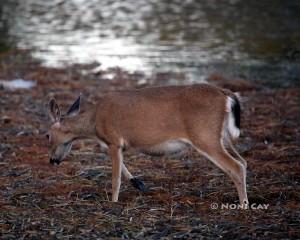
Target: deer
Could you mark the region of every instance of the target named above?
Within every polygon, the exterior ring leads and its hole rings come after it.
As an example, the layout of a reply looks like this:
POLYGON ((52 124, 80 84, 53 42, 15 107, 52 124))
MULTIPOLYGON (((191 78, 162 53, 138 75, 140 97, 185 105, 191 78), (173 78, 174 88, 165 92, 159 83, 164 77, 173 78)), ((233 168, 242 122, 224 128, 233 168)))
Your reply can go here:
POLYGON ((81 110, 81 96, 71 105, 66 114, 62 114, 59 106, 54 98, 49 101, 48 108, 51 121, 51 126, 46 134, 50 144, 50 163, 54 165, 60 164, 70 151, 74 141, 82 139, 94 139, 102 146, 106 147, 112 163, 112 202, 118 202, 122 174, 134 187, 143 192, 146 190, 144 183, 139 179, 133 176, 126 167, 123 158, 123 152, 130 147, 149 154, 170 154, 191 147, 204 156, 229 176, 236 188, 241 206, 246 206, 248 202, 246 187, 246 175, 247 161, 234 149, 233 142, 240 136, 240 121, 241 107, 239 97, 229 90, 203 83, 199 84, 180 86, 160 86, 137 89, 107 92, 100 96, 97 103, 87 109, 81 110), (228 148, 232 150, 230 155, 228 148))

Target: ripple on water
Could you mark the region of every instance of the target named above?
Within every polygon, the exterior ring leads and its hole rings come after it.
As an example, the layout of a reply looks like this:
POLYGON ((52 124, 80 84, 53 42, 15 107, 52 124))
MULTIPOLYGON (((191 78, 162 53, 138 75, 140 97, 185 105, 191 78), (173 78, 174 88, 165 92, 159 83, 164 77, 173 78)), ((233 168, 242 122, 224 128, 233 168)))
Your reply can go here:
POLYGON ((300 1, 290 1, 271 0, 263 1, 203 1, 191 0, 187 1, 175 0, 141 0, 137 1, 95 0, 86 1, 80 0, 28 0, 24 1, 13 0, 0 3, 0 22, 5 33, 0 41, 9 37, 18 47, 32 50, 33 56, 42 61, 44 65, 58 67, 66 64, 100 62, 103 68, 118 66, 131 71, 144 71, 150 73, 162 71, 173 71, 184 72, 189 77, 188 81, 201 81, 208 75, 215 72, 221 72, 230 76, 242 76, 252 79, 266 79, 272 81, 280 81, 294 82, 300 80, 294 76, 299 73, 299 62, 300 54, 289 54, 300 50, 296 47, 300 45, 299 19, 300 1))

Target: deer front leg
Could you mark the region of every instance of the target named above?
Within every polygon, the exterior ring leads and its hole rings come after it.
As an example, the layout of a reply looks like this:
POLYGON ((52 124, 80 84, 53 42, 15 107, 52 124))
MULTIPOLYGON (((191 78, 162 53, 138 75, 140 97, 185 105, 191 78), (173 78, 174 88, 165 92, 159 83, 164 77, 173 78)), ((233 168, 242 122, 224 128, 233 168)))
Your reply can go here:
POLYGON ((132 176, 132 175, 128 170, 125 165, 123 161, 122 162, 122 171, 125 177, 129 180, 130 180, 131 184, 136 188, 142 192, 146 192, 146 190, 145 186, 143 182, 137 178, 132 176))
POLYGON ((112 162, 112 201, 117 203, 118 199, 121 182, 121 178, 122 162, 123 162, 122 155, 122 151, 120 147, 116 146, 110 146, 109 150, 109 154, 111 158, 112 162))

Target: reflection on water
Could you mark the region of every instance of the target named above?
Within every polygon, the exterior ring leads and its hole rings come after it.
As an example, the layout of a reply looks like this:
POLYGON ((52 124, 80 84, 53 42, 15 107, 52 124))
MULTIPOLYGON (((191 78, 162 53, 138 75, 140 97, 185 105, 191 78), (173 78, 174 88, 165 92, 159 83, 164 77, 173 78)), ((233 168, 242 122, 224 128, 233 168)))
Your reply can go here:
POLYGON ((276 0, 252 1, 232 0, 228 1, 214 0, 207 1, 189 0, 185 1, 179 0, 91 0, 87 1, 81 0, 28 0, 24 1, 14 0, 2 0, 0 4, 0 28, 2 28, 0 40, 6 39, 6 35, 20 48, 31 49, 33 56, 41 60, 47 66, 63 66, 63 64, 100 62, 103 67, 119 66, 132 71, 142 70, 150 72, 165 71, 181 71, 189 75, 192 80, 199 79, 199 74, 203 77, 214 71, 221 71, 229 75, 244 75, 249 78, 265 78, 295 80, 291 73, 300 73, 299 59, 288 59, 300 47, 300 1, 294 0, 286 1, 276 0))

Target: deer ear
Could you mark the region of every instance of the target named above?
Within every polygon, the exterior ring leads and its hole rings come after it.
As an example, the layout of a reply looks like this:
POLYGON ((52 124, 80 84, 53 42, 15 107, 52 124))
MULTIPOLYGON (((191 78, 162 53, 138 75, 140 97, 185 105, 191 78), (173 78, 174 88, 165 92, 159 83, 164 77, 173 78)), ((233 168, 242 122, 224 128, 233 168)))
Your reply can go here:
POLYGON ((61 118, 61 114, 58 104, 57 104, 55 99, 52 98, 49 102, 48 106, 49 110, 49 114, 52 121, 53 122, 59 122, 61 118))
POLYGON ((68 116, 76 116, 79 112, 80 108, 81 96, 81 94, 72 105, 67 112, 66 116, 67 115, 68 116))

